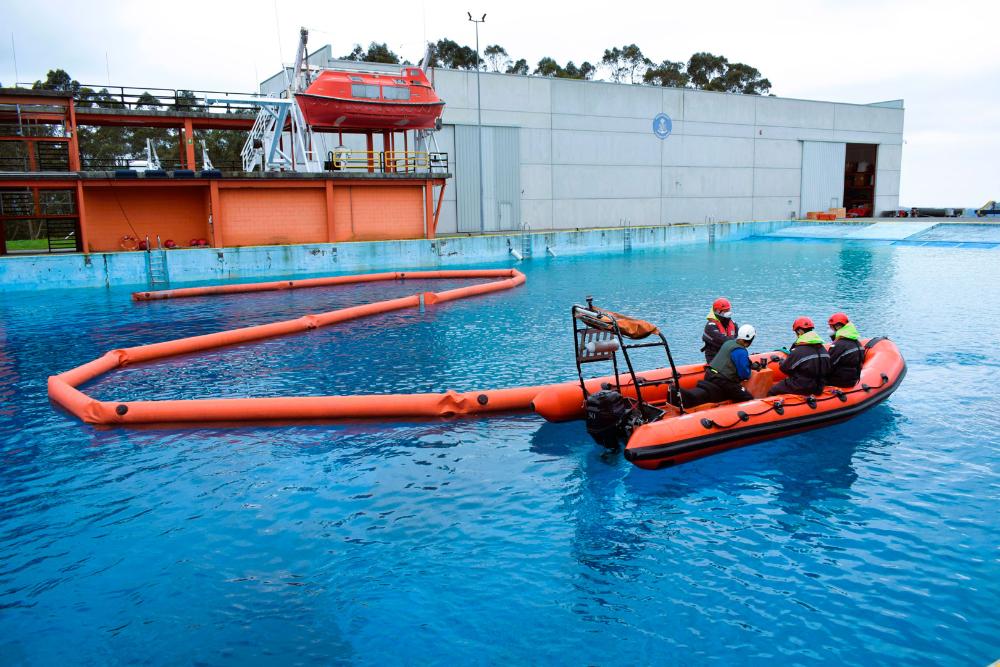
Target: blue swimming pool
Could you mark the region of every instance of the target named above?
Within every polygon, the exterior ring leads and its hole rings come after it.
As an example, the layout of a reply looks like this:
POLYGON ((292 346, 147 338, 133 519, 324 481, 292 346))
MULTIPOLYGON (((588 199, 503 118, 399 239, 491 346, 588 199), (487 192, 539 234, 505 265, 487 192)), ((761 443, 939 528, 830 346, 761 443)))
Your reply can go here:
POLYGON ((426 423, 301 424, 194 428, 94 429, 54 409, 46 400, 45 379, 111 349, 274 320, 442 286, 399 283, 136 304, 125 290, 52 291, 0 295, 0 664, 126 663, 173 664, 337 663, 778 664, 985 664, 999 657, 1000 415, 994 386, 1000 363, 995 324, 1000 315, 1000 250, 755 238, 742 242, 616 256, 535 260, 519 266, 529 279, 523 288, 415 312, 400 312, 287 338, 121 370, 86 387, 98 399, 140 399, 462 390, 564 380, 574 375, 568 312, 583 297, 663 324, 680 363, 696 361, 707 304, 721 293, 733 299, 738 321, 757 325, 756 350, 787 345, 793 316, 847 310, 865 334, 889 334, 907 357, 910 374, 890 400, 848 423, 723 454, 672 469, 649 473, 598 450, 579 424, 548 424, 533 416, 426 423))

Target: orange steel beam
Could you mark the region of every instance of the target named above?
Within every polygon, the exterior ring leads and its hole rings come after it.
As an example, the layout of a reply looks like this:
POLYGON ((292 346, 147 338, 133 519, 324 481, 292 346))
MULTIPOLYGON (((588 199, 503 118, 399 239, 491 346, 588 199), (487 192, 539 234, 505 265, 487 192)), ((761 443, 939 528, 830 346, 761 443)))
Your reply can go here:
POLYGON ((196 170, 196 165, 195 159, 194 130, 193 123, 191 118, 185 118, 183 131, 185 152, 186 158, 187 168, 191 170, 196 170))
POLYGON ((446 181, 441 179, 440 186, 440 190, 437 205, 434 213, 433 220, 432 233, 436 234, 440 214, 443 201, 443 197, 446 185, 446 181))
POLYGON ((544 387, 521 387, 480 392, 365 396, 338 396, 112 402, 98 401, 78 390, 77 386, 122 366, 292 334, 379 314, 441 303, 514 288, 525 283, 525 275, 513 269, 497 270, 402 272, 244 285, 215 286, 133 294, 137 300, 280 289, 383 280, 467 278, 502 278, 494 281, 438 292, 428 292, 260 325, 110 351, 102 357, 48 379, 48 392, 51 399, 85 422, 97 424, 119 424, 348 418, 423 417, 437 418, 457 415, 529 410, 533 399, 544 387))
POLYGON ((209 218, 212 222, 212 239, 213 247, 219 248, 223 247, 222 215, 219 182, 215 180, 210 182, 210 207, 209 218))
POLYGON ((89 252, 89 242, 87 228, 88 221, 85 204, 84 197, 83 185, 81 181, 77 181, 76 186, 76 198, 78 217, 79 222, 78 226, 81 242, 81 252, 89 252))
POLYGON ((68 106, 68 113, 66 129, 69 135, 68 158, 69 166, 69 170, 75 172, 80 171, 81 167, 78 138, 75 109, 75 105, 71 99, 68 106))

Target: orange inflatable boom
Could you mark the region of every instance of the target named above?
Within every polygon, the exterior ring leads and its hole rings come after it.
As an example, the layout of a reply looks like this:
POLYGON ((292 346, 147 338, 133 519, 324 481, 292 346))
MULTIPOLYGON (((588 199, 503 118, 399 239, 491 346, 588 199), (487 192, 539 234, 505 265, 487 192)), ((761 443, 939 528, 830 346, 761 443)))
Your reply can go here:
POLYGON ((543 387, 527 387, 464 393, 331 396, 112 402, 98 401, 80 391, 78 386, 122 366, 291 334, 392 311, 440 303, 510 289, 523 284, 527 278, 516 269, 495 270, 457 270, 402 273, 398 272, 237 285, 210 286, 132 294, 135 300, 145 300, 288 289, 378 281, 413 279, 501 278, 494 281, 438 292, 428 292, 271 323, 111 351, 97 359, 48 379, 48 392, 51 399, 85 422, 96 424, 121 424, 312 419, 447 417, 455 415, 530 410, 532 400, 543 387))

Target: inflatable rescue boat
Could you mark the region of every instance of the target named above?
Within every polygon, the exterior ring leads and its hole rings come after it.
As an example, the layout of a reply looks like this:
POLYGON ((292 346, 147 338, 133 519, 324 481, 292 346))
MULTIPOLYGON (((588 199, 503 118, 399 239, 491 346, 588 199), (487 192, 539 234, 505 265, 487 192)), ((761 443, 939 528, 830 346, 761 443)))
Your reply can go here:
POLYGON ((588 299, 588 305, 572 307, 579 385, 553 385, 542 388, 532 401, 533 410, 551 422, 586 418, 588 431, 598 443, 613 449, 624 441, 624 457, 641 468, 656 469, 679 464, 722 451, 843 421, 872 407, 889 397, 905 377, 906 364, 897 346, 885 337, 862 340, 864 357, 860 381, 851 388, 827 388, 816 396, 785 395, 767 396, 772 385, 785 377, 777 367, 785 356, 783 352, 750 354, 752 374, 745 387, 755 400, 738 403, 710 403, 687 409, 668 400, 678 389, 690 389, 704 376, 705 364, 675 366, 665 337, 655 325, 596 307, 588 299), (663 347, 669 367, 647 372, 635 372, 628 351, 648 347, 663 347), (584 380, 582 368, 585 364, 604 361, 613 364, 614 375, 584 380), (625 368, 620 373, 618 354, 622 355, 625 368), (635 342, 653 337, 654 342, 635 342))

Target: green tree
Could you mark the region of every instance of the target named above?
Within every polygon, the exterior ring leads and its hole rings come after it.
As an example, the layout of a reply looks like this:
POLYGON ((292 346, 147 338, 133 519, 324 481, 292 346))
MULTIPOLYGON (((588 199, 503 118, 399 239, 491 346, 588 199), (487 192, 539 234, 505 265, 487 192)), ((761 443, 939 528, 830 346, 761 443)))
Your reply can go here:
POLYGON ((477 56, 475 50, 467 46, 462 46, 452 40, 446 39, 441 39, 432 45, 431 50, 430 67, 444 67, 454 69, 475 70, 477 66, 477 56))
POLYGON ((596 68, 588 62, 584 62, 578 67, 570 60, 564 68, 550 57, 543 57, 539 62, 534 72, 535 74, 548 77, 575 79, 590 79, 596 71, 596 68))
POLYGON ((760 95, 768 92, 771 86, 770 81, 762 76, 758 69, 742 63, 730 63, 727 58, 704 52, 692 54, 687 66, 687 73, 694 87, 705 90, 760 95))
POLYGON ((585 60, 578 68, 572 61, 569 61, 566 66, 558 77, 576 79, 587 80, 591 79, 596 72, 596 67, 585 60))
POLYGON ((400 59, 398 55, 388 48, 387 43, 378 43, 373 41, 369 45, 367 51, 363 49, 361 45, 355 45, 354 49, 348 54, 340 59, 362 62, 382 63, 391 64, 400 64, 400 59))
POLYGON ((685 88, 690 82, 690 76, 684 71, 685 63, 665 60, 658 65, 655 65, 645 71, 643 78, 644 83, 666 87, 685 88))
POLYGON ((726 71, 728 60, 723 56, 719 56, 706 52, 699 52, 692 55, 687 64, 687 73, 694 87, 707 90, 713 90, 712 81, 726 71))
POLYGON ((533 73, 541 76, 554 77, 558 75, 562 70, 561 66, 556 61, 550 57, 544 57, 539 60, 533 73))
POLYGON ((530 71, 526 60, 522 58, 508 66, 505 73, 510 74, 525 75, 529 75, 530 71))
POLYGON ((74 79, 63 69, 48 70, 45 81, 36 80, 32 87, 35 90, 51 90, 71 93, 75 95, 80 91, 82 87, 80 83, 74 79))
POLYGON ((602 58, 601 63, 608 71, 612 81, 617 82, 635 83, 642 80, 643 73, 654 64, 649 58, 645 57, 640 48, 633 43, 619 48, 606 49, 602 58))
POLYGON ((192 91, 186 90, 178 90, 176 94, 175 105, 176 109, 182 111, 204 111, 204 104, 196 97, 192 91))
POLYGON ((767 79, 762 77, 761 73, 755 68, 742 63, 730 63, 722 78, 722 91, 757 95, 766 94, 771 89, 771 82, 767 79))
POLYGON ((494 44, 486 47, 483 52, 485 65, 491 72, 500 72, 504 71, 510 66, 511 62, 508 52, 501 46, 494 44))

